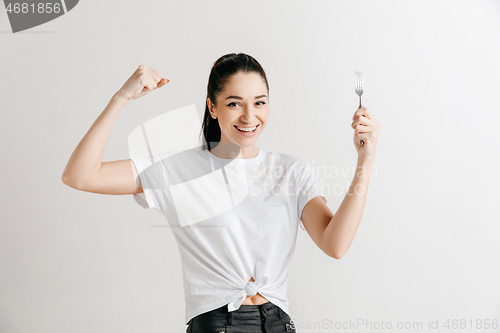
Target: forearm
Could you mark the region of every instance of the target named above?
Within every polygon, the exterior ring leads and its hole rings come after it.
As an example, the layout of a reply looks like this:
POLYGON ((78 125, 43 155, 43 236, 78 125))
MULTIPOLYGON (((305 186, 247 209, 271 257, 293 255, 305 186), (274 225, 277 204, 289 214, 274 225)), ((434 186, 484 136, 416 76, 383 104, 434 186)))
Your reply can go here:
POLYGON ((326 244, 330 244, 330 247, 336 258, 341 258, 348 250, 355 236, 362 217, 366 200, 369 182, 374 162, 374 159, 364 160, 358 160, 355 176, 343 201, 325 230, 325 240, 326 244))
POLYGON ((72 154, 67 164, 62 176, 63 183, 70 183, 76 186, 83 184, 86 180, 91 179, 93 175, 97 174, 101 168, 103 155, 105 147, 107 141, 113 126, 118 116, 129 100, 118 92, 113 95, 107 106, 95 121, 78 145, 72 154))

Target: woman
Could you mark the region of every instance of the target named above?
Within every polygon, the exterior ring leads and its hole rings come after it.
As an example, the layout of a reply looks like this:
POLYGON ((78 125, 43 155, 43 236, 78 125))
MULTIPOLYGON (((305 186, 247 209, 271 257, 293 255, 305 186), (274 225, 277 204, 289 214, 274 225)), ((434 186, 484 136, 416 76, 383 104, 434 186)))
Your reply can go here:
POLYGON ((206 146, 171 156, 159 155, 108 162, 101 162, 107 138, 118 115, 129 100, 141 97, 169 82, 159 72, 141 65, 111 100, 72 154, 62 177, 63 182, 72 188, 102 194, 141 194, 145 201, 145 207, 157 209, 166 216, 179 246, 182 262, 186 307, 187 332, 294 332, 295 328, 289 312, 286 291, 289 263, 293 255, 298 225, 306 230, 318 247, 327 255, 339 259, 346 253, 353 240, 362 216, 380 126, 367 107, 359 109, 353 115, 354 142, 358 155, 358 171, 344 200, 335 215, 331 212, 310 164, 290 155, 271 152, 255 146, 255 142, 266 126, 269 114, 269 88, 265 72, 259 63, 250 55, 233 53, 222 56, 214 63, 209 77, 205 113, 202 128, 206 146))

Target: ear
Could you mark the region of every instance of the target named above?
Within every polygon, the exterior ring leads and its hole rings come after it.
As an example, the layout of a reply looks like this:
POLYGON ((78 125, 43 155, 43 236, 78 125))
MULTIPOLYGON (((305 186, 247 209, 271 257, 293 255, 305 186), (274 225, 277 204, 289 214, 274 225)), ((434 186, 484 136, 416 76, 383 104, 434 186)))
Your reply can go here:
POLYGON ((217 118, 216 112, 215 112, 213 103, 209 100, 211 99, 207 97, 207 103, 209 110, 210 114, 214 120, 215 119, 217 118))

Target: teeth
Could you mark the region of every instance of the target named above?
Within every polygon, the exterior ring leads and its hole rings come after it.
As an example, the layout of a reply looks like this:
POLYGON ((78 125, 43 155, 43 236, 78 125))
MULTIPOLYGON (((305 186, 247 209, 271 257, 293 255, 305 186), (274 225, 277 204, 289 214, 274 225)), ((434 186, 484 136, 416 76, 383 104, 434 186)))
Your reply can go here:
POLYGON ((246 131, 249 132, 255 130, 257 126, 250 128, 244 128, 235 126, 240 130, 242 131, 246 131))

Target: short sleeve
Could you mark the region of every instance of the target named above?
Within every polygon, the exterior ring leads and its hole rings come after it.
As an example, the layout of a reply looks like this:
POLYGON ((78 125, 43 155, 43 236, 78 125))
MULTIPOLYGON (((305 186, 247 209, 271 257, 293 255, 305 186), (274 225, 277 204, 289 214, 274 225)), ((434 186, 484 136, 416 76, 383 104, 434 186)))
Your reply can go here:
POLYGON ((161 197, 162 193, 161 191, 165 184, 165 174, 162 161, 162 157, 158 154, 156 155, 138 158, 129 158, 134 164, 142 184, 143 193, 133 194, 135 201, 145 209, 155 208, 155 209, 160 210, 162 200, 161 197))
POLYGON ((301 228, 305 231, 301 218, 302 212, 307 203, 312 199, 318 196, 321 196, 326 204, 328 204, 328 200, 324 194, 323 194, 321 185, 313 170, 309 161, 303 161, 299 169, 298 174, 298 222, 301 228))

